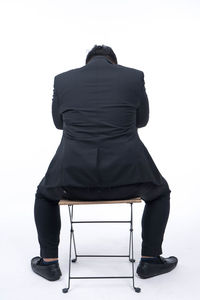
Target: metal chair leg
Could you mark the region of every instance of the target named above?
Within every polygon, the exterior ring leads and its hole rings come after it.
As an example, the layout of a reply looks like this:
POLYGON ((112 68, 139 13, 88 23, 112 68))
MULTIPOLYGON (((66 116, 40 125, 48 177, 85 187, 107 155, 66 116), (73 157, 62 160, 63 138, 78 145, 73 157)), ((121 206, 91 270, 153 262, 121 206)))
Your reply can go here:
MULTIPOLYGON (((132 237, 131 230, 131 226, 130 228, 130 232, 129 245, 129 261, 131 262, 135 262, 135 259, 132 257, 131 259, 131 245, 132 237)), ((131 221, 130 222, 131 224, 131 221)))
MULTIPOLYGON (((69 255, 69 263, 68 278, 68 286, 67 288, 63 288, 62 291, 63 293, 67 293, 70 287, 70 280, 71 264, 71 250, 72 242, 73 230, 73 226, 71 220, 72 220, 71 215, 70 205, 68 205, 70 218, 71 227, 70 230, 70 240, 69 255)), ((72 211, 73 209, 73 204, 72 206, 72 211)))
MULTIPOLYGON (((132 258, 134 257, 133 250, 133 215, 132 206, 132 202, 131 205, 131 221, 130 226, 131 242, 131 248, 132 258)), ((132 273, 133 283, 133 287, 136 293, 137 291, 137 293, 141 292, 141 289, 139 287, 135 287, 134 278, 134 259, 132 259, 132 273)))
MULTIPOLYGON (((73 263, 77 261, 77 253, 75 241, 74 228, 72 234, 73 238, 73 242, 74 248, 75 258, 71 260, 73 263)), ((70 222, 74 221, 73 220, 73 204, 72 206, 70 218, 70 222)))

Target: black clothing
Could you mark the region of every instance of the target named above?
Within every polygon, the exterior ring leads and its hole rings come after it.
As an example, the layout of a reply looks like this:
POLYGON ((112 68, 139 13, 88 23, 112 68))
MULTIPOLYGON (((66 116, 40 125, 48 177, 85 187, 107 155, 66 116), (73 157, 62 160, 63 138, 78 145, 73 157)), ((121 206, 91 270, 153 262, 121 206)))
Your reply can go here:
POLYGON ((56 127, 63 130, 62 138, 54 156, 51 161, 45 175, 39 183, 44 189, 56 187, 115 187, 137 183, 150 182, 158 185, 163 183, 163 178, 155 164, 147 149, 140 139, 138 133, 138 128, 145 126, 149 119, 149 105, 147 95, 145 90, 144 75, 142 71, 117 64, 113 64, 105 56, 101 55, 92 58, 87 65, 61 73, 55 76, 54 81, 54 90, 52 104, 52 116, 56 127))
POLYGON ((35 197, 34 215, 40 246, 40 256, 54 258, 58 257, 59 234, 61 225, 58 201, 62 199, 86 200, 111 199, 124 199, 139 196, 146 202, 142 220, 142 249, 141 254, 145 256, 156 256, 162 253, 161 245, 169 214, 170 198, 170 190, 165 178, 161 175, 147 149, 139 138, 138 128, 145 126, 149 119, 149 105, 147 95, 145 90, 144 75, 142 71, 117 64, 113 64, 103 55, 93 57, 85 66, 56 75, 54 79, 54 89, 52 105, 52 114, 54 123, 57 128, 63 130, 62 138, 54 156, 51 161, 45 175, 39 183, 35 197))
MULTIPOLYGON (((108 188, 99 192, 95 189, 73 189, 67 189, 66 199, 81 199, 81 197, 92 201, 94 195, 96 200, 105 199, 112 199, 120 199, 139 196, 145 201, 145 205, 142 220, 142 244, 141 255, 146 256, 154 256, 162 254, 162 243, 165 229, 168 219, 170 207, 170 195, 171 191, 165 179, 165 183, 159 186, 152 183, 135 184, 131 186, 127 186, 127 194, 125 194, 125 188, 115 188, 111 190, 108 188)), ((40 256, 50 258, 58 258, 58 248, 60 240, 61 219, 60 218, 60 207, 58 203, 60 199, 60 189, 56 188, 52 189, 52 188, 46 190, 38 188, 35 195, 34 216, 38 234, 38 239, 40 246, 40 256)))

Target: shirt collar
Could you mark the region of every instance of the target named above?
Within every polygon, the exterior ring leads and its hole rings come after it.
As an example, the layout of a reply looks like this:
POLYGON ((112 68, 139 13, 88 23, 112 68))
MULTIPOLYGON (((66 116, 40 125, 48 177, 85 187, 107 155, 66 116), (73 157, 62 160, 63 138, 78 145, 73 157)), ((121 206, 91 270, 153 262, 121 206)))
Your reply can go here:
POLYGON ((107 61, 112 64, 112 63, 106 56, 102 55, 96 55, 92 57, 88 62, 88 64, 93 61, 98 61, 102 60, 103 61, 107 61))

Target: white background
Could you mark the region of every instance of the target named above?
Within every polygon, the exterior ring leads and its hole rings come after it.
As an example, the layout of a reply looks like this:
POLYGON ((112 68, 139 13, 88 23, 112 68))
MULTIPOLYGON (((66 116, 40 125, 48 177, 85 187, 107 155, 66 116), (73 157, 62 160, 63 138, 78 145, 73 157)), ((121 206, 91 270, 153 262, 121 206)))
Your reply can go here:
MULTIPOLYGON (((196 0, 157 0, 149 1, 121 0, 81 1, 47 0, 21 1, 1 0, 0 14, 1 46, 0 64, 1 96, 1 167, 0 171, 1 181, 1 269, 0 274, 1 300, 14 299, 42 299, 47 295, 49 300, 65 298, 72 299, 132 299, 136 297, 143 299, 198 299, 199 288, 198 283, 200 262, 199 257, 199 208, 199 177, 200 169, 199 120, 200 98, 199 88, 200 62, 199 58, 200 48, 199 40, 200 24, 200 2, 196 0), (140 137, 148 149, 158 168, 169 184, 171 191, 171 210, 163 244, 163 256, 176 255, 179 260, 178 266, 172 272, 145 280, 135 277, 136 285, 142 288, 141 294, 136 294, 132 288, 131 279, 85 280, 72 280, 69 294, 62 294, 61 289, 66 286, 67 281, 69 224, 66 206, 61 209, 62 226, 59 252, 60 264, 63 275, 59 281, 50 282, 32 272, 30 265, 31 258, 40 254, 33 214, 34 199, 37 186, 47 169, 49 163, 56 150, 63 132, 55 128, 51 114, 51 105, 53 90, 53 79, 56 74, 84 65, 87 53, 96 44, 110 45, 116 54, 119 64, 144 71, 146 89, 150 106, 150 118, 147 126, 138 130, 140 137)), ((81 253, 117 253, 122 254, 128 251, 128 225, 97 225, 77 229, 77 243, 81 253)), ((73 274, 85 276, 120 276, 131 273, 131 264, 124 258, 81 258, 74 267, 73 274)), ((124 219, 129 216, 129 207, 123 205, 95 207, 75 207, 77 217, 84 219, 124 219)), ((134 248, 136 261, 135 269, 140 259, 141 233, 141 218, 144 206, 144 202, 134 205, 134 248)))

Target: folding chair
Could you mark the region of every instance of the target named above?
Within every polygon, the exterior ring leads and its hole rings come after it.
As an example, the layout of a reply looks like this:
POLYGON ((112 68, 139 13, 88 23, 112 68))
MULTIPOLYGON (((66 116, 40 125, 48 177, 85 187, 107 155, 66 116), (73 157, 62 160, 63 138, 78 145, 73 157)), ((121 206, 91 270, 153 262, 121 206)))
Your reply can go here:
POLYGON ((108 279, 113 278, 115 279, 120 278, 132 278, 134 291, 138 293, 142 290, 138 287, 135 287, 134 278, 134 263, 135 261, 133 253, 133 212, 132 207, 133 203, 138 203, 142 202, 140 197, 133 198, 124 200, 60 200, 58 205, 68 205, 70 221, 71 225, 70 232, 70 237, 69 258, 69 262, 68 283, 68 287, 62 289, 62 293, 68 293, 70 286, 70 279, 100 279, 104 278, 108 279), (129 250, 129 255, 83 255, 77 254, 77 251, 75 243, 75 238, 73 224, 77 223, 130 223, 130 227, 129 250), (77 261, 77 257, 129 257, 129 261, 131 262, 132 268, 132 276, 113 276, 83 277, 77 277, 71 276, 71 262, 75 263, 77 261), (117 204, 115 203, 121 204, 123 203, 130 204, 131 212, 131 216, 130 220, 120 221, 73 221, 73 206, 77 205, 112 204, 117 204), (73 242, 75 255, 75 259, 74 257, 71 261, 72 239, 73 237, 73 242))

